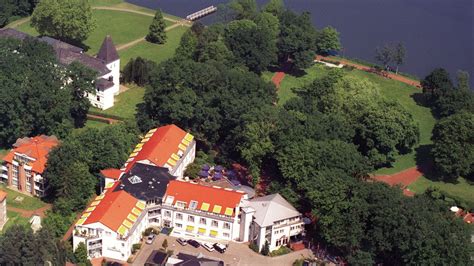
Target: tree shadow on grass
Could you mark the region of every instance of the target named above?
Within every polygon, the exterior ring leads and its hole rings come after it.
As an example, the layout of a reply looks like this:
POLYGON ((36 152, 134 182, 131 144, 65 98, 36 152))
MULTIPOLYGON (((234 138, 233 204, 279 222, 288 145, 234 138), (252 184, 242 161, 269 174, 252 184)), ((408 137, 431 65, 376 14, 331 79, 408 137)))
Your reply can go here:
POLYGON ((303 69, 298 69, 294 67, 293 66, 291 63, 285 63, 287 64, 279 65, 275 65, 268 67, 268 71, 273 72, 283 72, 286 74, 293 76, 297 78, 307 75, 307 72, 303 69))
POLYGON ((415 149, 416 154, 415 157, 417 167, 419 171, 423 173, 423 176, 432 181, 437 182, 442 182, 446 183, 457 184, 458 182, 457 178, 448 179, 440 175, 436 170, 431 152, 434 145, 430 144, 428 145, 422 145, 415 149))

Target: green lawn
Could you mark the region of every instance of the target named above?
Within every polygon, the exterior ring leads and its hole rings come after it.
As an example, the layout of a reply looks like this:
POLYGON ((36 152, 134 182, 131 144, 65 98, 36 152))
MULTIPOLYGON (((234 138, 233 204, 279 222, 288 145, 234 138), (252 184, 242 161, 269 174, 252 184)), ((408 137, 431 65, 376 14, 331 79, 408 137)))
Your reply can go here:
MULTIPOLYGON (((431 113, 430 109, 419 105, 415 101, 412 96, 417 93, 422 92, 416 88, 397 81, 384 78, 377 75, 358 70, 354 70, 346 73, 354 77, 367 79, 378 85, 383 95, 388 99, 395 99, 412 114, 413 118, 419 126, 420 130, 420 146, 425 147, 431 143, 431 132, 435 124, 435 120, 431 113)), ((329 69, 321 65, 315 65, 306 70, 305 76, 298 77, 286 75, 281 84, 278 92, 280 105, 289 99, 296 96, 290 89, 301 87, 311 82, 317 78, 325 75, 329 69)), ((379 169, 375 174, 392 174, 416 165, 416 150, 408 154, 398 156, 396 161, 392 167, 379 169)), ((264 79, 268 79, 269 74, 264 73, 264 79)), ((426 149, 419 149, 425 152, 426 149)))
POLYGON ((135 58, 139 56, 153 61, 159 63, 163 61, 172 57, 175 51, 179 44, 181 37, 188 28, 180 26, 173 29, 167 32, 168 39, 165 44, 154 44, 144 41, 138 44, 126 49, 119 51, 119 53, 121 60, 121 65, 122 69, 128 63, 131 58, 135 58))
POLYGON ((463 178, 458 178, 457 183, 448 183, 440 181, 434 181, 430 180, 425 177, 420 177, 419 179, 407 187, 411 190, 416 193, 423 193, 427 188, 432 187, 436 187, 447 194, 450 197, 455 199, 458 198, 463 200, 472 208, 474 208, 474 186, 473 182, 470 182, 463 178))
POLYGON ((89 0, 91 6, 114 6, 118 4, 123 3, 123 0, 89 0))
POLYGON ((0 190, 7 192, 7 205, 16 208, 18 208, 26 210, 34 210, 45 206, 45 203, 38 198, 29 196, 26 195, 5 187, 5 185, 0 185, 0 190), (16 196, 17 197, 19 196, 23 197, 23 201, 19 202, 15 201, 16 196))
POLYGON ((29 226, 29 218, 24 217, 19 213, 11 211, 7 211, 8 222, 7 220, 7 222, 0 233, 5 232, 6 229, 14 225, 22 225, 29 226))
POLYGON ((129 84, 125 86, 131 88, 115 97, 115 102, 113 107, 106 110, 101 110, 97 108, 91 108, 93 111, 105 114, 117 116, 126 119, 134 119, 136 111, 136 106, 143 101, 143 97, 146 89, 135 85, 129 84))
MULTIPOLYGON (((116 46, 127 43, 145 36, 148 32, 148 28, 153 18, 152 17, 134 13, 118 11, 104 10, 93 10, 94 18, 96 19, 97 25, 96 29, 91 33, 89 37, 84 43, 91 48, 88 51, 89 54, 96 54, 98 51, 106 35, 111 35, 112 38, 116 46)), ((37 31, 31 27, 28 22, 17 27, 18 30, 22 31, 34 36, 38 35, 37 31)), ((167 26, 172 25, 172 23, 166 20, 167 26)))
MULTIPOLYGON (((92 120, 88 120, 83 128, 93 128, 100 129, 105 127, 109 125, 109 124, 97 121, 92 120)), ((75 129, 78 130, 82 130, 80 129, 75 129)))

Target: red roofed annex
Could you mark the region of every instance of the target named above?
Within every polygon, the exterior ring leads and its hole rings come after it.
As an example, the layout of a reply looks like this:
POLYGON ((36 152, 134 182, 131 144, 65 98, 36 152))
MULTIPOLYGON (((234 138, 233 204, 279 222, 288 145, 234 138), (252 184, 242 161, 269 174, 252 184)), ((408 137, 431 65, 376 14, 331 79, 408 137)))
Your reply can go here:
POLYGON ((46 165, 48 153, 60 143, 55 136, 49 136, 41 135, 29 138, 27 137, 18 139, 13 145, 13 149, 4 157, 3 170, 0 177, 8 186, 24 193, 28 193, 32 195, 40 196, 44 196, 46 188, 42 175, 46 165))

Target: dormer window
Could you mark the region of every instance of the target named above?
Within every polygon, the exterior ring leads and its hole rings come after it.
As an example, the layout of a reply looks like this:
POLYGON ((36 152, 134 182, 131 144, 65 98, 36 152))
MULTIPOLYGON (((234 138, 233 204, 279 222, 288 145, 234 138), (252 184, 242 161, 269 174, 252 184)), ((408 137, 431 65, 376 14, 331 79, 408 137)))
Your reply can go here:
POLYGON ((193 200, 191 200, 190 203, 189 207, 191 210, 195 210, 197 208, 198 202, 193 200))

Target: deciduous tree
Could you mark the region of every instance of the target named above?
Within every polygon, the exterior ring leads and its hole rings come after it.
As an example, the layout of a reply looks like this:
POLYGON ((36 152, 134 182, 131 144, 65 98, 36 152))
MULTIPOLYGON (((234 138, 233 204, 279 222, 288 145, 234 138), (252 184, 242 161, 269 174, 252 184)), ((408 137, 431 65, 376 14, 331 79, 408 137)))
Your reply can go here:
POLYGON ((42 35, 48 35, 67 42, 81 43, 87 39, 90 33, 94 30, 96 26, 91 7, 88 1, 80 0, 41 0, 35 9, 32 16, 31 21, 32 26, 42 35))
POLYGON ((325 28, 318 32, 316 40, 316 46, 318 53, 324 54, 328 54, 330 52, 335 51, 339 51, 342 47, 341 43, 340 42, 339 32, 334 28, 330 26, 329 27, 325 27, 325 28))

